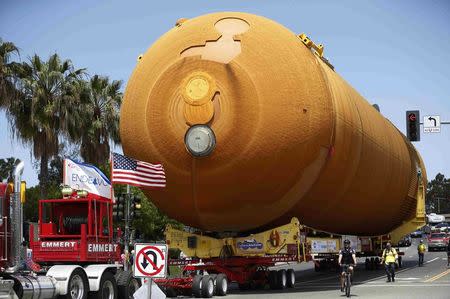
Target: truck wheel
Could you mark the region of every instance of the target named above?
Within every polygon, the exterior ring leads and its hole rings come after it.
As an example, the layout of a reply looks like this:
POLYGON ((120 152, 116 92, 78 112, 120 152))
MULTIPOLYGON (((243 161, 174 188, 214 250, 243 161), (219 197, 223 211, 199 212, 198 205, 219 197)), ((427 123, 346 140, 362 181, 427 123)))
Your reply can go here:
POLYGON ((269 273, 269 283, 270 289, 275 290, 273 289, 277 289, 277 271, 271 270, 269 273))
POLYGON ((100 282, 99 291, 95 292, 92 292, 92 297, 96 299, 117 299, 118 297, 118 290, 116 281, 113 274, 109 271, 105 271, 102 276, 100 282))
POLYGON ((203 298, 212 298, 212 297, 214 294, 214 284, 213 280, 209 275, 205 275, 202 279, 201 286, 202 294, 203 298))
POLYGON ((195 298, 201 298, 202 296, 202 275, 195 275, 193 279, 192 288, 192 293, 195 298))
POLYGON ((222 273, 221 273, 217 275, 216 280, 216 292, 218 296, 225 296, 227 295, 228 287, 228 283, 226 275, 222 273))
POLYGON ((120 271, 116 276, 116 282, 117 282, 119 298, 128 299, 133 299, 133 294, 140 288, 141 284, 140 280, 137 279, 133 277, 133 273, 130 271, 120 271))
POLYGON ((295 285, 296 278, 295 277, 295 273, 293 269, 288 269, 287 272, 287 287, 289 288, 293 288, 295 285))
POLYGON ((62 296, 60 296, 60 298, 69 299, 87 299, 88 296, 89 286, 88 280, 84 271, 84 270, 78 268, 74 270, 69 278, 68 285, 67 294, 62 296))
POLYGON ((280 289, 285 289, 287 284, 287 279, 286 270, 282 269, 283 270, 278 270, 277 275, 277 288, 280 289))
POLYGON ((169 298, 176 298, 178 295, 177 291, 175 289, 171 288, 167 288, 165 291, 166 296, 169 298))

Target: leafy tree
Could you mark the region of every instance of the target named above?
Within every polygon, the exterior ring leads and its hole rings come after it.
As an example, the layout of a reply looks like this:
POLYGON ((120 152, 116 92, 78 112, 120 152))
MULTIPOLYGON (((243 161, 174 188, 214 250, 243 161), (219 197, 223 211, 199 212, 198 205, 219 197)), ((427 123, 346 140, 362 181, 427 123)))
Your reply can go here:
POLYGON ((35 55, 27 62, 23 62, 18 73, 20 80, 20 90, 22 95, 15 105, 8 107, 11 115, 9 122, 14 131, 15 137, 25 143, 33 145, 32 152, 35 158, 40 161, 40 171, 39 176, 41 196, 46 198, 48 187, 48 167, 49 159, 58 155, 61 135, 67 130, 68 120, 73 116, 70 112, 80 105, 76 97, 71 97, 70 88, 84 73, 84 69, 75 70, 70 60, 61 61, 57 54, 52 54, 47 61, 42 61, 40 57, 35 55))
POLYGON ((12 157, 4 159, 0 159, 0 181, 1 183, 4 179, 8 182, 13 182, 14 178, 13 177, 13 172, 15 167, 20 161, 21 160, 12 157))
MULTIPOLYGON (((159 241, 164 240, 164 231, 167 225, 169 224, 179 229, 184 228, 182 224, 170 218, 159 210, 145 195, 140 189, 135 187, 131 187, 131 193, 138 196, 142 198, 142 202, 141 215, 133 220, 132 225, 132 229, 137 230, 139 239, 143 239, 147 241, 159 241)), ((115 188, 116 195, 120 193, 125 193, 126 189, 125 185, 117 185, 113 187, 115 188)), ((116 225, 121 225, 124 223, 116 223, 116 225)))
POLYGON ((69 130, 69 135, 74 142, 81 141, 80 152, 81 157, 88 163, 96 165, 103 165, 108 161, 110 152, 110 140, 115 144, 120 144, 119 131, 119 121, 120 107, 122 102, 121 81, 114 80, 110 82, 109 78, 96 75, 93 75, 88 82, 80 81, 74 86, 75 90, 74 92, 78 93, 81 103, 79 110, 76 114, 83 116, 78 123, 73 123, 69 130))
POLYGON ((438 173, 435 178, 429 182, 427 186, 426 203, 427 212, 444 213, 450 213, 450 179, 446 179, 444 175, 440 173, 438 173))
POLYGON ((18 94, 15 84, 16 84, 16 74, 18 67, 18 63, 11 60, 14 55, 19 56, 19 49, 11 42, 7 42, 0 39, 0 108, 5 108, 11 105, 18 94))

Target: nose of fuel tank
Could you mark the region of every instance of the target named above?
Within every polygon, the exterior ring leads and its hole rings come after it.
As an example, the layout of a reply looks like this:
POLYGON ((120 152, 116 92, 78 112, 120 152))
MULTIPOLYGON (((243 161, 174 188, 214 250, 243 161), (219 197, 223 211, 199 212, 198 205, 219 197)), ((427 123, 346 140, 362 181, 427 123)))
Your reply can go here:
POLYGON ((310 81, 315 80, 313 87, 323 86, 317 64, 312 60, 308 51, 290 31, 264 18, 240 13, 222 13, 209 15, 183 22, 160 39, 142 58, 128 83, 121 115, 121 136, 125 154, 142 161, 162 163, 166 171, 167 185, 164 190, 143 190, 152 202, 169 216, 191 226, 213 231, 242 231, 259 227, 284 214, 308 191, 325 160, 331 134, 331 106, 326 100, 325 88, 310 88, 310 81), (269 35, 263 28, 273 30, 269 35))

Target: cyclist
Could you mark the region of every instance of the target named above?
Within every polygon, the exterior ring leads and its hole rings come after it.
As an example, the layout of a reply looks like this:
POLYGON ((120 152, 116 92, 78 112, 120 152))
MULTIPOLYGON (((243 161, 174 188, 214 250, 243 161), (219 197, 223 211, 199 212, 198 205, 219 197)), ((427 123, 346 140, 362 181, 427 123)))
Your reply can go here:
POLYGON ((418 252, 419 260, 419 266, 422 266, 423 264, 424 256, 425 250, 426 252, 426 247, 424 243, 423 244, 423 240, 420 240, 420 242, 417 248, 418 252))
POLYGON ((381 264, 385 263, 385 269, 387 276, 387 281, 385 282, 395 282, 395 269, 394 264, 397 263, 398 257, 398 255, 395 249, 396 248, 392 248, 390 243, 389 242, 386 244, 386 248, 383 251, 382 258, 380 264, 381 264))
POLYGON ((344 248, 339 251, 339 254, 338 263, 341 268, 341 275, 340 279, 341 285, 341 292, 345 291, 344 290, 344 286, 345 268, 348 267, 350 273, 350 277, 352 277, 353 272, 353 268, 352 264, 356 266, 356 257, 355 252, 350 246, 350 242, 347 238, 344 242, 344 248))

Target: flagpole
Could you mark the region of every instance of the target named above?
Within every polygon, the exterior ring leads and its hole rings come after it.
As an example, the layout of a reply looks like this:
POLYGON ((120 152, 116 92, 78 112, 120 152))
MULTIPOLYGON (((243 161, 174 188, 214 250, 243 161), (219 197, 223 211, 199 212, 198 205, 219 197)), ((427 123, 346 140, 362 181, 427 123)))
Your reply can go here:
POLYGON ((127 184, 127 193, 125 197, 125 210, 126 208, 125 215, 125 244, 124 253, 126 258, 125 261, 124 266, 124 270, 127 271, 128 269, 128 265, 129 245, 129 223, 130 203, 130 185, 127 184))

